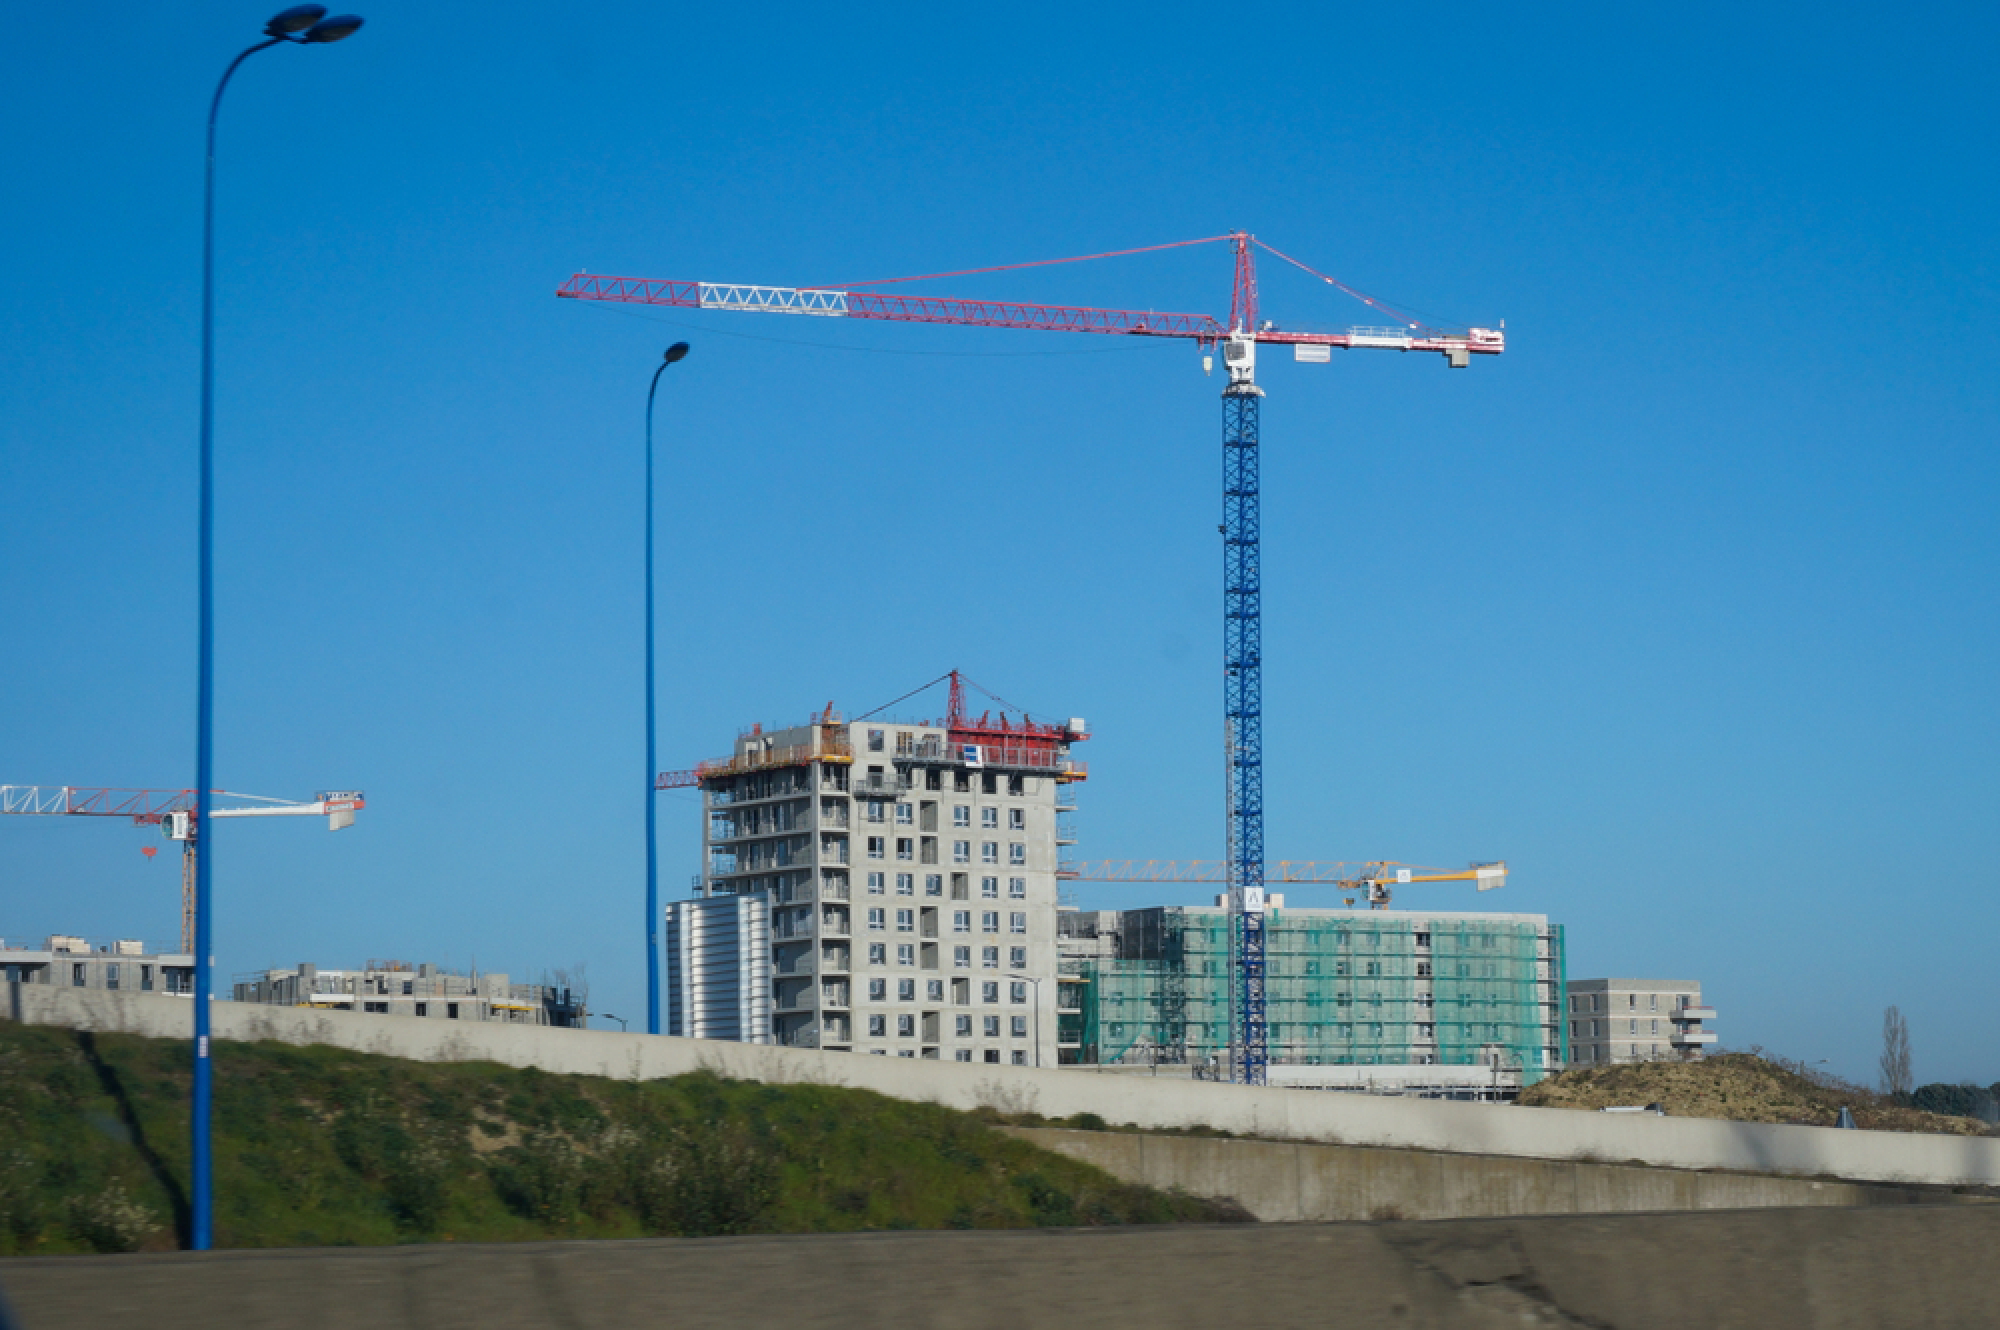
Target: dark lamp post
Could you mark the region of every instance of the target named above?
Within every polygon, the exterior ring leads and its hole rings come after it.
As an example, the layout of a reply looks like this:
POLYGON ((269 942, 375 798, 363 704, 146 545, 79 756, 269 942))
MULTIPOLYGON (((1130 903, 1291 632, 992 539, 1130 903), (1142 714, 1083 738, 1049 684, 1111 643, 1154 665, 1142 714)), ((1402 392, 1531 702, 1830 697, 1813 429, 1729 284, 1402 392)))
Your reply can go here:
POLYGON ((653 410, 658 383, 666 367, 684 358, 691 349, 687 342, 677 342, 667 348, 649 386, 646 413, 644 588, 645 616, 645 703, 646 755, 645 818, 647 984, 647 1033, 662 1034, 660 1014, 660 909, 657 873, 657 808, 656 705, 654 481, 653 410))
POLYGON ((274 15, 263 28, 267 39, 243 50, 227 67, 213 94, 207 122, 203 233, 199 433, 197 769, 195 827, 204 842, 196 861, 194 988, 194 1050, 191 1116, 190 1245, 194 1250, 210 1250, 213 1238, 211 1013, 213 964, 211 875, 217 842, 209 827, 214 782, 212 768, 213 708, 213 582, 214 228, 216 126, 221 99, 236 69, 247 57, 281 43, 303 45, 339 40, 360 28, 361 20, 353 15, 325 21, 323 6, 302 4, 274 15))

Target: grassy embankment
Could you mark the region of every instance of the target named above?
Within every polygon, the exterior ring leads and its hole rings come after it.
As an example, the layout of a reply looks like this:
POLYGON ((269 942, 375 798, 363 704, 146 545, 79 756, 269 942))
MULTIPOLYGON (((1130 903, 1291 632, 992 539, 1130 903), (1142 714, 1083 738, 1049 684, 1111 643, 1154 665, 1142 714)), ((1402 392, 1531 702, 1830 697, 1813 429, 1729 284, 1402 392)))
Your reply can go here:
MULTIPOLYGON (((1137 1187, 993 1130, 982 1116, 835 1086, 736 1082, 701 1073, 645 1083, 549 1074, 482 1063, 425 1064, 323 1047, 219 1043, 216 1062, 216 1244, 221 1247, 339 1245, 910 1228, 1061 1226, 1243 1219, 1231 1205, 1137 1187)), ((0 1024, 0 1253, 173 1249, 185 1234, 189 1071, 185 1042, 0 1024)))
POLYGON ((1726 1053, 1693 1062, 1651 1062, 1578 1069, 1555 1075, 1522 1092, 1522 1105, 1585 1109, 1659 1103, 1669 1115, 1753 1122, 1835 1126, 1841 1106, 1848 1106, 1861 1129, 1970 1135, 1986 1134, 1991 1128, 1980 1120, 1925 1112, 1898 1104, 1865 1088, 1810 1074, 1809 1069, 1749 1053, 1726 1053))

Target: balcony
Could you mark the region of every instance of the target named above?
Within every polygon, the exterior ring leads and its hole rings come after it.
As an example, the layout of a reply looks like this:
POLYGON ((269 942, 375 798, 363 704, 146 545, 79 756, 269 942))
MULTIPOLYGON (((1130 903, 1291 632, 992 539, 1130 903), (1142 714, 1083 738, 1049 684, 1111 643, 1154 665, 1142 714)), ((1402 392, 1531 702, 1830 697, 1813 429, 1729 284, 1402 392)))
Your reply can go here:
POLYGON ((911 791, 915 787, 908 774, 901 772, 874 772, 860 771, 853 774, 850 792, 857 798, 890 797, 911 791))
POLYGON ((1717 1035, 1714 1031, 1696 1030, 1677 1030, 1669 1036, 1669 1044, 1677 1048, 1698 1047, 1713 1044, 1717 1041, 1717 1035))
POLYGON ((1682 1007, 1672 1012, 1669 1018, 1675 1022, 1686 1023, 1713 1020, 1718 1017, 1715 1008, 1703 1005, 1682 1007))

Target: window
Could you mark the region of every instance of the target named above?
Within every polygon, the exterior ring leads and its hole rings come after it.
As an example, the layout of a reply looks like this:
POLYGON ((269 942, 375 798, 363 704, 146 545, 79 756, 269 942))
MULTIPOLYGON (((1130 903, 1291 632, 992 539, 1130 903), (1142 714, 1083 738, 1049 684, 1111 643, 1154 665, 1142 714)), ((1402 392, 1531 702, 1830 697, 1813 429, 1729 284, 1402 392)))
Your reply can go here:
POLYGON ((114 990, 119 987, 119 967, 116 963, 105 966, 106 988, 114 990))
POLYGON ((896 910, 896 931, 903 932, 913 932, 915 925, 915 910, 905 908, 896 910))
POLYGON ((973 1018, 970 1014, 959 1014, 955 1020, 955 1033, 959 1038, 970 1038, 974 1033, 973 1018))
POLYGON ((895 820, 898 825, 910 826, 914 824, 914 808, 912 804, 906 801, 898 801, 895 806, 895 820))
POLYGON ((1432 963, 1428 961, 1418 961, 1416 969, 1417 977, 1421 978, 1432 977, 1432 963))
POLYGON ((999 920, 1000 916, 998 911, 984 911, 981 915, 981 931, 988 933, 997 933, 1000 927, 999 920))
POLYGON ((1008 848, 1008 863, 1015 865, 1025 865, 1027 857, 1025 844, 1020 842, 1011 842, 1008 848))
POLYGON ((896 878, 896 893, 901 896, 914 896, 914 875, 909 873, 897 873, 896 878))
POLYGON ((81 963, 72 963, 72 986, 86 986, 86 974, 85 965, 81 963))
POLYGON ((926 985, 926 1001, 943 1003, 945 997, 943 980, 927 980, 926 985))
POLYGON ((925 880, 925 894, 929 897, 943 897, 943 876, 938 874, 927 874, 925 880))
POLYGON ((873 965, 881 965, 886 964, 886 943, 875 942, 868 945, 868 964, 873 965))
POLYGON ((426 1017, 428 1013, 428 1004, 423 1002, 418 1002, 414 1004, 414 1014, 418 1017, 426 1017))
POLYGON ((956 946, 953 953, 954 958, 953 963, 955 968, 971 968, 971 948, 967 946, 956 946))
POLYGON ((981 877, 981 895, 983 899, 998 899, 999 895, 998 877, 981 877))
POLYGON ((995 1049, 989 1049, 984 1051, 984 1061, 989 1064, 997 1064, 1001 1062, 1000 1051, 995 1049))
POLYGON ((886 1016, 881 1014, 871 1014, 868 1018, 868 1035, 879 1038, 886 1036, 886 1016))
POLYGON ((997 773, 985 772, 982 776, 981 783, 982 791, 987 794, 995 794, 998 788, 997 773))
POLYGON ((150 991, 154 988, 153 965, 141 965, 141 991, 150 991))
POLYGON ((999 947, 995 946, 982 947, 982 968, 999 969, 999 947))
POLYGON ((447 1003, 447 1019, 451 1019, 455 1020, 459 1018, 459 1004, 455 1003, 447 1003))
POLYGON ((1417 995, 1416 1004, 1419 1008, 1426 1009, 1431 1009, 1434 1005, 1434 996, 1428 993, 1417 995))
POLYGON ((900 861, 913 861, 915 856, 915 843, 913 838, 899 837, 896 842, 896 858, 900 861))
POLYGON ((999 827, 999 809, 991 807, 987 807, 980 810, 980 819, 982 827, 995 828, 999 827))
POLYGON ((970 827, 972 823, 970 805, 956 805, 953 809, 953 815, 952 819, 954 827, 970 827))
POLYGON ((999 863, 999 847, 997 842, 987 841, 981 843, 981 859, 983 863, 995 864, 999 863))
MULTIPOLYGON (((987 1004, 998 1004, 1000 999, 999 994, 1000 984, 996 981, 987 981, 982 984, 982 1001, 987 1004)), ((998 1017, 993 1017, 989 1020, 997 1021, 998 1017)))
POLYGON ((869 894, 884 895, 886 875, 878 871, 867 873, 867 890, 869 894))
POLYGON ((952 845, 953 863, 969 863, 971 859, 971 842, 964 840, 953 840, 952 845))
POLYGON ((1010 1027, 1010 1032, 1013 1038, 1025 1038, 1028 1034, 1028 1017, 1016 1015, 1011 1018, 1010 1027))
POLYGON ((885 1001, 887 996, 887 980, 882 978, 871 978, 868 982, 868 997, 870 1001, 877 1002, 885 1001))
POLYGON ((1650 1033, 1657 1036, 1659 1032, 1659 1022, 1656 1017, 1650 1021, 1651 1026, 1650 1033))
POLYGON ((1022 877, 1009 877, 1008 897, 1015 899, 1024 899, 1026 895, 1026 879, 1022 877))
POLYGON ((1417 1029, 1418 1038, 1427 1040, 1435 1038, 1435 1025, 1430 1023, 1418 1023, 1417 1029))
POLYGON ((880 823, 885 821, 883 800, 867 800, 866 805, 866 821, 873 823, 880 823))
POLYGON ((1659 1010, 1659 995, 1655 993, 1649 995, 1649 1009, 1655 1011, 1659 1010))
POLYGON ((1026 830, 1026 810, 1018 807, 1008 810, 1008 824, 1011 830, 1026 830))
POLYGON ((1628 1034, 1636 1035, 1639 1031, 1639 1022, 1636 1018, 1628 1021, 1628 1034))
POLYGON ((993 1038, 1001 1037, 1001 1018, 996 1015, 984 1017, 983 1027, 986 1037, 993 1038))
POLYGON ((951 900, 969 900, 969 874, 954 872, 951 876, 951 900))
MULTIPOLYGON (((970 1063, 973 1059, 973 1050, 962 1048, 955 1051, 955 1060, 964 1063, 970 1063)), ((969 1030, 965 1033, 969 1034, 969 1030)))
POLYGON ((880 729, 868 729, 867 734, 867 749, 871 752, 879 752, 884 751, 884 744, 885 732, 880 729))
POLYGON ((1379 961, 1367 961, 1364 967, 1364 974, 1368 977, 1380 977, 1382 973, 1382 963, 1379 961))
POLYGON ((1012 947, 1010 951, 1010 968, 1017 969, 1025 969, 1027 962, 1027 949, 1023 947, 1012 947))
POLYGON ((1637 994, 1628 994, 1628 1010, 1637 1010, 1637 994))
POLYGON ((906 943, 897 945, 897 962, 899 966, 914 966, 916 962, 915 945, 906 943))
POLYGON ((866 853, 868 858, 879 860, 885 858, 886 848, 885 838, 877 836, 866 837, 866 853))
POLYGON ((897 997, 899 1001, 910 1002, 915 1001, 916 991, 916 981, 912 979, 900 979, 897 985, 897 997))
POLYGON ((1026 912, 1015 911, 1010 913, 1010 932, 1019 935, 1025 935, 1027 931, 1027 916, 1026 912))
POLYGON ((886 911, 880 907, 870 907, 867 912, 867 926, 870 931, 886 931, 886 911))
POLYGON ((1028 985, 1023 981, 1012 981, 1009 986, 1009 996, 1012 1003, 1018 1005, 1026 1005, 1028 985))
POLYGON ((952 928, 955 933, 968 933, 972 932, 971 923, 971 912, 966 910, 953 911, 952 920, 952 928))

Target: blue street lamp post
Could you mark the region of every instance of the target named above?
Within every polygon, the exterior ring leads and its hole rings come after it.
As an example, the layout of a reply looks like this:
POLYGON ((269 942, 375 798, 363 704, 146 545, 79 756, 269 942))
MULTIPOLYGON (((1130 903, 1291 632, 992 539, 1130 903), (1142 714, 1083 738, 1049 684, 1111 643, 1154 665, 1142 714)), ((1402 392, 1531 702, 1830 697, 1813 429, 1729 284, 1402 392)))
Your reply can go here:
POLYGON ((214 216, 216 123, 222 96, 235 71, 247 57, 277 44, 323 44, 342 40, 361 28, 363 19, 350 15, 327 18, 324 6, 308 4, 287 8, 265 24, 265 40, 244 50, 228 66, 214 91, 207 122, 203 234, 199 488, 199 601, 198 724, 195 829, 200 847, 196 857, 193 1092, 191 1110, 191 1247, 196 1250, 210 1250, 213 1236, 211 1114, 212 1088, 210 1010, 213 982, 210 884, 215 850, 209 827, 212 791, 213 669, 213 432, 214 216))
POLYGON ((657 875, 657 798, 655 640, 655 579, 653 409, 658 383, 666 367, 685 357, 691 348, 687 342, 676 342, 667 349, 651 380, 646 410, 644 594, 645 608, 645 705, 646 761, 645 811, 646 848, 647 1032, 656 1035, 661 1033, 660 998, 660 910, 657 875))

